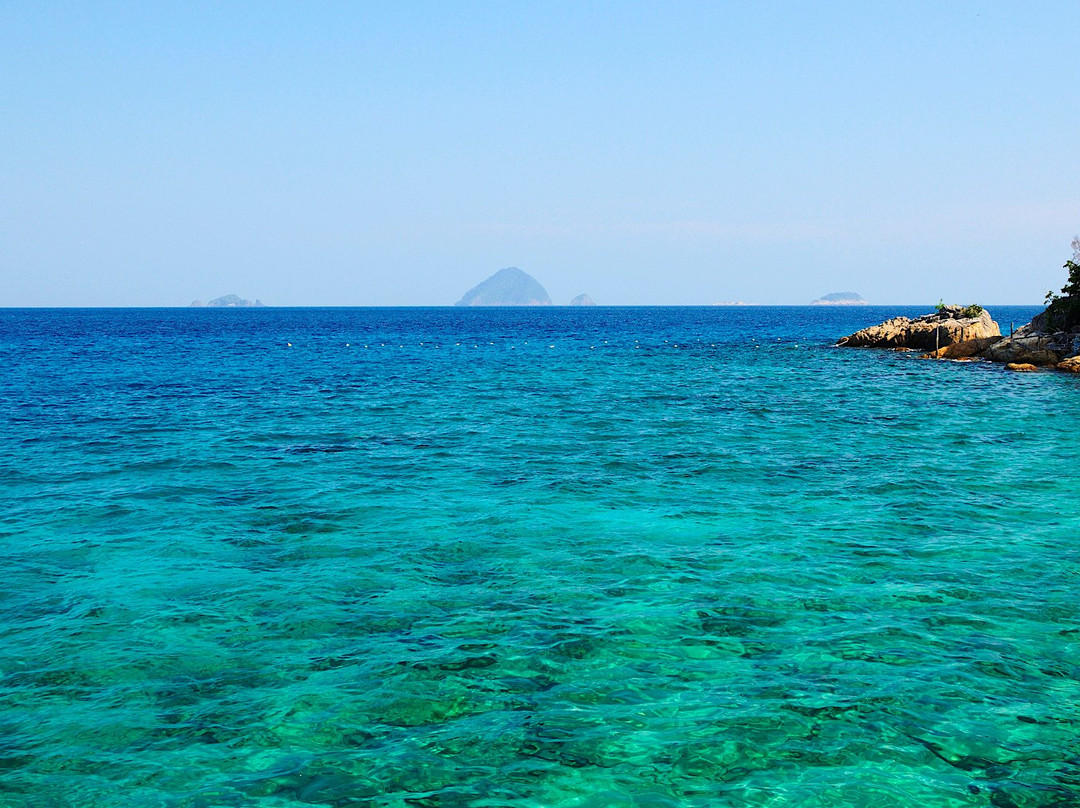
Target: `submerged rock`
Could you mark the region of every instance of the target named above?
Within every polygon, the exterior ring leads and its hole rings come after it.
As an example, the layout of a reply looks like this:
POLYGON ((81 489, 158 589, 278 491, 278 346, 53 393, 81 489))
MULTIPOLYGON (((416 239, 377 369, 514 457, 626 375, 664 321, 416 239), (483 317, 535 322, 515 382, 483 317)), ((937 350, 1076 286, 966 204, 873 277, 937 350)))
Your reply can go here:
POLYGON ((913 319, 905 317, 896 317, 878 325, 863 329, 838 341, 836 345, 846 347, 905 348, 917 348, 929 351, 959 343, 1000 337, 1000 328, 985 309, 978 316, 965 318, 963 306, 945 306, 936 312, 913 319))

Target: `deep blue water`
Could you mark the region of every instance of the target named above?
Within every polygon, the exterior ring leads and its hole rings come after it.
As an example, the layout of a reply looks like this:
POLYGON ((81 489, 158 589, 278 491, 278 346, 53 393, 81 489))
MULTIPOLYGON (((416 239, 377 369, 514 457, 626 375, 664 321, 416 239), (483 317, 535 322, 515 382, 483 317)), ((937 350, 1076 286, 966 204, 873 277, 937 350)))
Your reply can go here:
MULTIPOLYGON (((910 806, 1080 806, 1080 515, 1078 500, 1080 377, 1057 373, 1007 374, 1000 366, 831 347, 837 337, 912 308, 691 308, 114 310, 0 310, 0 806, 910 806)), ((991 307, 1003 329, 1026 322, 1037 309, 991 307)))

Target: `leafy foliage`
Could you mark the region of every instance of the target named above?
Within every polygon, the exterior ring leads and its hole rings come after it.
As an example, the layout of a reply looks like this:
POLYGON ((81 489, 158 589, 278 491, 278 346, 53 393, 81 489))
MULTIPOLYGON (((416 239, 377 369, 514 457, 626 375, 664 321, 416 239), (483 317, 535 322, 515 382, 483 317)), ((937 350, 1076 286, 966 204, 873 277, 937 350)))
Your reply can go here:
POLYGON ((1080 326, 1080 236, 1076 236, 1072 241, 1073 258, 1065 263, 1064 267, 1068 273, 1068 278, 1060 293, 1048 292, 1046 297, 1047 309, 1045 313, 1046 327, 1057 330, 1069 330, 1080 326))
POLYGON ((972 318, 971 319, 980 317, 984 310, 983 307, 977 304, 971 304, 965 307, 964 307, 961 313, 962 317, 966 319, 972 318))
POLYGON ((961 319, 971 319, 978 318, 984 310, 983 307, 977 304, 971 304, 962 308, 956 305, 945 304, 942 299, 934 307, 938 314, 942 314, 949 309, 959 309, 959 315, 961 319))

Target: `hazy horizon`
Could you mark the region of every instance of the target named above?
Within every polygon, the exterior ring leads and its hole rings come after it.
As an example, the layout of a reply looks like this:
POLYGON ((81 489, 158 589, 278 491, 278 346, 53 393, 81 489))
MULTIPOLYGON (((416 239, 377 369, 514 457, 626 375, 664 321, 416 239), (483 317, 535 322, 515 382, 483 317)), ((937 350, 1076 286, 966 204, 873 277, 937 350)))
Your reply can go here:
MULTIPOLYGON (((281 304, 263 302, 263 306, 257 308, 274 309, 307 308, 415 308, 480 309, 613 308, 749 308, 803 308, 826 309, 844 308, 865 309, 896 308, 920 308, 932 309, 937 303, 923 302, 894 303, 869 301, 864 305, 825 305, 809 303, 779 303, 757 302, 727 303, 681 303, 647 304, 631 303, 615 304, 599 303, 584 307, 558 302, 550 304, 526 305, 458 306, 454 304, 281 304)), ((172 309, 251 310, 258 307, 228 307, 196 306, 187 304, 181 305, 111 306, 106 305, 32 306, 0 306, 0 310, 31 309, 149 309, 153 308, 172 309)), ((1043 308, 1043 303, 991 303, 978 303, 993 314, 994 307, 1019 308, 1043 308)), ((949 305, 967 305, 964 303, 956 302, 949 305)))
POLYGON ((603 305, 707 305, 740 300, 759 305, 803 305, 834 290, 856 291, 874 305, 893 299, 1035 305, 1064 282, 1070 240, 1080 229, 1080 178, 1072 116, 1080 101, 1070 54, 1080 6, 1066 4, 916 3, 894 8, 828 7, 792 2, 737 7, 677 4, 507 6, 482 2, 383 7, 330 3, 310 9, 284 4, 10 4, 0 9, 0 99, 6 114, 0 133, 0 307, 178 307, 230 293, 276 306, 446 306, 501 267, 518 266, 542 282, 558 305, 584 292, 603 305))

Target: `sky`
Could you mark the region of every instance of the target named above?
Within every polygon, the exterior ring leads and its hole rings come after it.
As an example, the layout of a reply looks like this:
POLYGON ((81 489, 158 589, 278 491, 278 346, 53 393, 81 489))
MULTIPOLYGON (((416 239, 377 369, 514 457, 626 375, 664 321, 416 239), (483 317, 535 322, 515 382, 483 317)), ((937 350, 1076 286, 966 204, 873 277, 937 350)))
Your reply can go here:
POLYGON ((1075 58, 1080 2, 517 2, 284 3, 0 2, 0 306, 179 306, 232 292, 273 305, 447 305, 502 266, 517 266, 538 278, 558 304, 585 292, 600 304, 806 303, 830 291, 855 291, 873 303, 1037 303, 1064 283, 1071 238, 1080 231, 1080 85, 1075 58))

